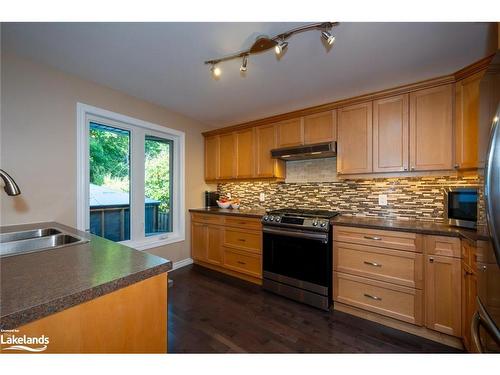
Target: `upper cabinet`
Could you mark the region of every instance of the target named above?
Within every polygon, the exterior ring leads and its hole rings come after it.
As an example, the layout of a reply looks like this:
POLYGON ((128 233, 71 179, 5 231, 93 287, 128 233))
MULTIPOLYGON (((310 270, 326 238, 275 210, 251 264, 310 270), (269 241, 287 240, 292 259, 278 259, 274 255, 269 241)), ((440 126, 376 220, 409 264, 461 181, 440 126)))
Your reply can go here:
POLYGON ((331 142, 337 140, 337 111, 334 110, 306 116, 304 118, 304 144, 310 144, 326 142, 331 142))
POLYGON ((455 135, 455 168, 460 169, 467 169, 480 168, 484 167, 484 163, 486 151, 484 142, 480 146, 480 139, 488 136, 489 126, 480 126, 479 117, 479 102, 480 82, 484 72, 479 72, 456 83, 455 88, 455 116, 456 120, 455 135))
POLYGON ((338 127, 337 131, 338 143, 337 172, 343 174, 351 174, 370 173, 373 171, 372 164, 372 102, 368 102, 341 108, 338 111, 338 127))
POLYGON ((219 149, 219 136, 211 136, 205 138, 205 180, 216 180, 219 174, 218 169, 219 163, 218 165, 219 149))
POLYGON ((409 160, 408 156, 409 150, 409 122, 408 114, 409 98, 408 94, 405 94, 373 101, 373 172, 400 172, 407 171, 409 160))
POLYGON ((296 118, 294 119, 288 120, 281 122, 277 124, 278 134, 278 147, 289 147, 301 145, 304 143, 304 135, 303 118, 296 118))
POLYGON ((223 134, 219 136, 219 142, 218 165, 219 172, 217 178, 220 179, 230 179, 235 177, 236 161, 235 154, 236 148, 236 144, 235 140, 236 138, 234 133, 230 133, 228 134, 223 134))
POLYGON ((453 165, 453 86, 449 84, 410 93, 410 171, 447 170, 452 169, 453 165))
POLYGON ((284 178, 284 161, 271 158, 271 150, 277 147, 277 126, 273 124, 256 127, 255 132, 257 165, 256 166, 256 177, 261 178, 284 178))
POLYGON ((255 132, 253 128, 249 128, 247 129, 235 132, 236 144, 236 178, 253 178, 255 171, 255 146, 254 144, 255 132))

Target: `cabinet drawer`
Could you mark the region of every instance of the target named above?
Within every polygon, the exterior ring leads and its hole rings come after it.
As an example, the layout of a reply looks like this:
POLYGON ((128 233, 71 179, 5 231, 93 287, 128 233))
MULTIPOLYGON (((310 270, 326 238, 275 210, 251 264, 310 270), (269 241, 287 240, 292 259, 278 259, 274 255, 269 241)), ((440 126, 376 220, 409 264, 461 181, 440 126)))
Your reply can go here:
POLYGON ((261 278, 262 274, 261 267, 261 256, 255 254, 238 251, 234 251, 230 249, 225 248, 224 253, 224 265, 229 269, 239 272, 247 274, 252 276, 261 278))
POLYGON ((425 237, 425 246, 426 254, 431 255, 437 255, 461 258, 461 243, 460 239, 456 237, 438 236, 429 235, 425 237))
POLYGON ((260 219, 252 218, 248 218, 233 216, 226 216, 225 219, 225 225, 229 226, 236 227, 247 230, 261 230, 262 227, 260 219))
POLYGON ((210 224, 222 224, 223 222, 223 217, 220 215, 214 214, 210 214, 192 213, 191 216, 192 221, 210 224))
POLYGON ((261 246, 261 232, 253 232, 230 228, 226 227, 224 231, 224 244, 225 246, 247 251, 254 253, 260 254, 262 253, 261 246))
POLYGON ((350 244, 339 242, 334 242, 334 266, 336 271, 357 275, 409 287, 421 289, 423 281, 423 263, 422 254, 415 253, 354 244, 350 244))
POLYGON ((343 242, 374 246, 414 252, 422 252, 422 236, 414 233, 399 232, 395 231, 379 230, 360 228, 350 227, 334 226, 334 240, 343 242))
POLYGON ((334 300, 343 303, 384 315, 407 322, 418 325, 422 325, 422 291, 417 289, 409 288, 346 274, 334 272, 334 300))

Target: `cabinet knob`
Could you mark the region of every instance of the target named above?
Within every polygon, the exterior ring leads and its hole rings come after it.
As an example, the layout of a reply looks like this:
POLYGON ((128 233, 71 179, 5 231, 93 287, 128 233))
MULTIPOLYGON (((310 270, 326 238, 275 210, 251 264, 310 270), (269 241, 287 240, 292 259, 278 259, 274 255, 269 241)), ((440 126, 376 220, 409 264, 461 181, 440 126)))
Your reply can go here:
POLYGON ((403 170, 406 171, 409 169, 406 167, 404 167, 403 170))
POLYGON ((411 171, 414 171, 415 169, 415 167, 413 165, 411 168, 411 171))
POLYGON ((460 166, 458 163, 454 165, 455 170, 456 169, 459 169, 460 167, 460 166))
POLYGON ((434 258, 433 257, 429 257, 429 262, 432 263, 434 262, 434 258))

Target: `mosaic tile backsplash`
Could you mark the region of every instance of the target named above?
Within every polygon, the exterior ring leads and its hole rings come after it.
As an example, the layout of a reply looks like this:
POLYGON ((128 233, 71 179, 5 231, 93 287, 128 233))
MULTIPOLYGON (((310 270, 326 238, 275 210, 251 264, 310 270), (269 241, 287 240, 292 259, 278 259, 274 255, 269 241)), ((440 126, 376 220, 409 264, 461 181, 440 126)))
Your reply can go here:
POLYGON ((260 181, 256 182, 234 182, 218 184, 218 192, 223 195, 231 194, 233 198, 241 198, 241 208, 256 208, 275 209, 288 207, 297 208, 312 208, 336 210, 344 214, 364 216, 372 216, 396 219, 444 220, 444 202, 443 189, 452 186, 478 186, 480 191, 478 224, 485 224, 485 218, 483 196, 483 178, 479 176, 462 177, 450 176, 438 177, 430 176, 428 177, 394 178, 383 178, 360 180, 343 180, 324 182, 293 182, 277 183, 260 181), (388 199, 388 206, 379 206, 378 201, 378 194, 386 194, 388 199), (259 202, 259 193, 264 193, 266 197, 265 202, 259 202))

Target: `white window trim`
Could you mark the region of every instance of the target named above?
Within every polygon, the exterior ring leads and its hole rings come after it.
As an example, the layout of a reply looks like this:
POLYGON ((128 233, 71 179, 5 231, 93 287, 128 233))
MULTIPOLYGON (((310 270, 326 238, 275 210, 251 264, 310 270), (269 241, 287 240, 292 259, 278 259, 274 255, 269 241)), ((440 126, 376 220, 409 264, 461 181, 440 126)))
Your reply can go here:
MULTIPOLYGON (((77 222, 77 229, 86 231, 89 227, 89 171, 88 156, 89 146, 88 142, 89 126, 89 118, 97 117, 124 124, 127 129, 132 131, 136 127, 164 134, 174 139, 174 161, 175 165, 173 175, 174 184, 172 201, 174 202, 173 223, 173 232, 149 237, 139 240, 124 241, 120 243, 139 250, 144 250, 185 240, 185 133, 180 131, 162 126, 82 103, 77 103, 77 222), (130 130, 126 125, 131 125, 130 130)), ((138 228, 134 228, 131 221, 131 235, 137 232, 138 228)), ((135 199, 144 199, 136 194, 135 199)), ((134 198, 132 193, 130 197, 131 203, 134 198)), ((135 147, 132 139, 130 147, 135 147)), ((145 210, 140 210, 143 216, 145 210)))

